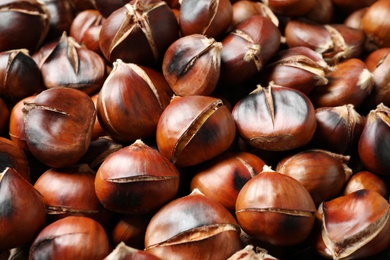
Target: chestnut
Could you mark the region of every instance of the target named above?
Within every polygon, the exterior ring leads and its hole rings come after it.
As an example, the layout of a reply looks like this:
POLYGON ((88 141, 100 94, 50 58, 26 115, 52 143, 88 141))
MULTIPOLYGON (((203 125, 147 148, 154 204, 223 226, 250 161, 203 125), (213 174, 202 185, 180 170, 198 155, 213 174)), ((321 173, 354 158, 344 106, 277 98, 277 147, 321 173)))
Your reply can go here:
POLYGON ((147 227, 145 237, 145 251, 163 259, 191 259, 195 260, 208 259, 226 259, 238 250, 242 249, 242 245, 239 237, 240 227, 230 212, 220 204, 208 198, 197 190, 194 190, 191 194, 176 199, 167 204, 155 214, 154 214, 147 227))
POLYGON ((162 154, 178 167, 194 166, 220 155, 232 145, 236 135, 236 126, 234 120, 230 111, 221 99, 205 96, 194 95, 192 96, 174 97, 171 102, 162 113, 158 122, 156 133, 156 141, 158 149, 162 154))
POLYGON ((29 259, 83 259, 102 259, 109 254, 109 242, 107 234, 101 225, 96 221, 90 218, 81 216, 68 216, 68 217, 58 220, 48 225, 40 231, 31 245, 29 253, 29 259))
POLYGON ((368 8, 369 7, 365 7, 354 11, 346 17, 343 23, 345 25, 352 28, 359 29, 363 30, 363 26, 362 23, 363 17, 368 8))
POLYGON ((117 246, 124 242, 127 246, 138 249, 144 249, 144 241, 146 229, 151 217, 150 215, 140 214, 142 215, 129 215, 127 214, 120 217, 118 221, 113 225, 110 237, 113 244, 117 246))
POLYGON ((156 260, 160 260, 160 258, 144 251, 139 249, 136 249, 126 245, 124 242, 120 242, 110 254, 103 259, 104 260, 124 260, 129 259, 156 260))
POLYGON ((45 208, 42 197, 26 179, 20 175, 17 171, 12 168, 7 167, 1 170, 0 175, 0 192, 1 196, 0 207, 0 224, 1 228, 0 237, 0 251, 28 245, 33 241, 35 237, 45 225, 46 215, 45 208))
MULTIPOLYGON (((109 135, 102 127, 98 119, 98 117, 96 117, 94 125, 92 131, 91 140, 96 140, 100 137, 107 136, 109 135)), ((96 110, 97 108, 97 102, 99 94, 100 93, 97 93, 90 97, 94 103, 95 107, 96 110)))
POLYGON ((300 46, 298 47, 293 47, 278 51, 266 65, 259 75, 260 79, 263 84, 268 84, 268 82, 273 82, 274 84, 296 89, 307 95, 309 95, 314 88, 328 84, 328 80, 326 77, 326 73, 331 70, 331 68, 319 53, 307 47, 300 46))
MULTIPOLYGON (((99 55, 93 51, 82 47, 64 32, 60 39, 50 48, 54 48, 49 53, 44 54, 40 61, 39 66, 41 70, 44 84, 46 88, 63 87, 71 88, 80 90, 90 95, 97 93, 102 86, 106 78, 106 65, 104 59, 99 55)), ((51 46, 54 43, 50 43, 51 46)))
POLYGON ((9 128, 8 126, 10 119, 10 111, 6 103, 0 98, 0 135, 5 133, 8 128, 9 128))
POLYGON ((5 0, 0 3, 0 52, 5 51, 24 48, 29 50, 32 53, 38 49, 43 42, 49 30, 50 22, 50 14, 44 2, 37 0, 5 0))
POLYGON ((356 111, 353 105, 349 104, 347 105, 332 107, 320 107, 315 110, 315 114, 317 122, 317 126, 311 143, 316 147, 340 154, 350 154, 357 150, 357 145, 365 124, 365 118, 356 111))
POLYGON ((66 167, 75 164, 86 152, 90 144, 92 130, 96 115, 94 104, 90 97, 82 91, 76 89, 61 87, 58 87, 45 90, 38 94, 31 103, 25 103, 23 110, 25 114, 25 128, 26 142, 30 152, 36 159, 50 167, 66 167))
POLYGON ((71 36, 75 41, 81 45, 85 43, 84 42, 85 35, 89 28, 97 26, 101 26, 103 22, 105 19, 102 15, 98 10, 90 9, 79 12, 72 21, 69 32, 69 36, 71 36))
POLYGON ((248 181, 243 187, 238 195, 236 205, 236 216, 238 222, 245 233, 258 240, 272 245, 283 246, 289 246, 296 245, 304 241, 311 233, 314 223, 316 208, 315 204, 310 194, 300 182, 289 176, 272 170, 268 167, 264 167, 263 171, 248 181))
POLYGON ((365 63, 361 60, 357 58, 350 58, 335 65, 332 71, 326 73, 326 77, 329 82, 323 86, 319 86, 313 89, 309 96, 315 107, 335 107, 350 104, 357 108, 363 103, 370 94, 374 86, 374 78, 372 73, 368 69, 365 63))
POLYGON ((220 203, 227 208, 230 212, 234 212, 236 200, 239 192, 245 183, 260 172, 262 171, 265 162, 254 154, 246 152, 235 153, 227 152, 207 162, 203 165, 201 165, 199 170, 195 172, 195 174, 192 179, 190 185, 191 190, 197 189, 206 196, 220 203))
POLYGON ((315 110, 311 102, 307 96, 298 90, 276 85, 272 83, 267 87, 258 86, 257 89, 236 103, 232 112, 233 117, 237 126, 238 134, 251 146, 258 149, 270 151, 286 151, 301 147, 309 143, 313 136, 316 128, 315 110))
POLYGON ((376 69, 376 67, 380 66, 384 60, 386 56, 390 53, 390 47, 386 47, 388 48, 380 48, 371 52, 365 57, 364 62, 365 62, 368 69, 372 72, 376 69))
POLYGON ((318 223, 318 229, 315 233, 315 240, 314 245, 317 252, 322 256, 329 259, 355 259, 369 257, 383 250, 389 246, 390 242, 390 238, 388 234, 390 227, 390 206, 387 200, 378 193, 370 190, 362 189, 344 196, 341 196, 332 200, 324 202, 319 206, 316 216, 316 220, 318 223))
POLYGON ((166 50, 173 42, 179 38, 179 26, 174 14, 166 2, 159 0, 133 0, 115 11, 103 22, 99 38, 100 48, 105 58, 111 63, 119 59, 125 62, 148 66, 153 66, 161 61, 166 50))
POLYGON ((232 20, 233 14, 231 0, 182 0, 180 6, 179 22, 180 30, 183 36, 187 36, 193 34, 201 34, 211 38, 220 39, 227 30, 232 20))
POLYGON ((335 16, 335 9, 332 0, 316 0, 314 5, 308 12, 304 14, 304 17, 310 20, 320 24, 328 24, 332 22, 335 16))
POLYGON ((108 133, 113 138, 122 142, 134 142, 136 139, 154 136, 159 118, 163 111, 169 103, 173 93, 161 72, 155 70, 149 67, 142 66, 117 60, 113 65, 113 69, 105 81, 99 93, 96 103, 98 120, 104 131, 108 133))
POLYGON ((59 219, 69 216, 83 216, 91 218, 99 222, 103 227, 107 226, 112 214, 106 210, 97 198, 94 187, 95 173, 87 164, 80 164, 69 167, 58 169, 50 169, 44 172, 35 182, 34 187, 43 197, 43 201, 45 204, 47 217, 46 218, 48 223, 51 223, 59 219))
POLYGON ((263 2, 274 12, 279 15, 288 16, 301 16, 305 14, 311 10, 315 5, 316 0, 288 0, 284 1, 276 0, 264 0, 263 2))
POLYGON ((351 176, 352 172, 348 165, 351 156, 345 156, 324 150, 316 149, 308 149, 283 158, 283 159, 277 163, 276 171, 291 177, 299 181, 309 192, 314 201, 317 206, 324 201, 337 197, 344 186, 351 176))
POLYGON ((332 0, 332 2, 336 10, 342 14, 344 16, 352 13, 352 12, 362 8, 368 7, 378 1, 376 0, 364 0, 360 1, 348 0, 332 0))
POLYGON ((354 192, 358 190, 364 189, 371 190, 377 192, 381 195, 386 199, 388 198, 389 194, 389 188, 384 180, 382 179, 377 175, 369 171, 365 171, 363 170, 353 174, 346 184, 343 189, 343 195, 346 195, 354 192))
POLYGON ((368 42, 366 48, 369 50, 374 50, 378 48, 386 47, 390 47, 390 32, 389 34, 390 23, 387 18, 390 14, 390 2, 386 1, 374 1, 367 9, 362 19, 362 29, 366 35, 368 42))
POLYGON ((95 5, 97 10, 104 16, 102 17, 107 17, 112 13, 118 9, 122 7, 130 1, 127 0, 94 0, 95 5))
POLYGON ((263 67, 279 49, 281 41, 281 34, 277 26, 273 24, 271 20, 265 17, 259 15, 255 15, 237 25, 233 29, 222 41, 223 46, 221 56, 221 73, 219 83, 222 86, 234 86, 245 82, 253 77, 261 71, 263 67))
POLYGON ((370 111, 366 118, 366 122, 358 142, 358 153, 361 161, 366 169, 376 174, 385 175, 390 175, 390 159, 388 161, 390 148, 390 108, 382 104, 379 104, 376 109, 370 111))
POLYGON ((212 39, 200 34, 194 34, 182 37, 171 44, 164 55, 162 67, 163 75, 173 91, 179 96, 194 95, 209 95, 213 92, 217 85, 220 73, 222 44, 212 39))
POLYGON ((75 11, 69 0, 43 0, 50 16, 49 26, 49 30, 47 35, 45 39, 46 42, 54 40, 61 36, 64 31, 69 32, 74 16, 75 11))
POLYGON ((5 51, 0 53, 0 97, 11 107, 15 105, 19 101, 24 98, 32 95, 43 90, 44 88, 42 81, 42 77, 40 69, 26 49, 5 51))
POLYGON ((26 155, 22 149, 16 144, 10 140, 4 137, 0 137, 0 172, 4 171, 7 167, 11 168, 16 171, 24 178, 29 182, 31 181, 30 174, 30 167, 29 162, 26 155))
POLYGON ((95 187, 96 195, 105 208, 115 212, 129 214, 140 214, 153 213, 175 197, 177 193, 179 185, 179 173, 176 167, 156 150, 138 139, 134 143, 119 150, 113 153, 106 158, 97 171, 95 179, 95 187))

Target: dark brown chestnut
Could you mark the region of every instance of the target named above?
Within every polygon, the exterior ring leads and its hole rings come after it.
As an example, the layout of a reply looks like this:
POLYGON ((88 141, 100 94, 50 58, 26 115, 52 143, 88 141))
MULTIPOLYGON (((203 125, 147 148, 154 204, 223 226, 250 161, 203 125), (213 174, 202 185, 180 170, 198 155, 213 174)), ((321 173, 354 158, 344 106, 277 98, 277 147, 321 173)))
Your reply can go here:
POLYGON ((386 106, 382 104, 379 104, 376 109, 370 111, 366 119, 366 123, 359 140, 358 149, 359 156, 366 169, 376 174, 385 175, 390 175, 390 162, 389 158, 390 154, 390 109, 386 106))
POLYGON ((169 103, 173 93, 166 81, 161 73, 151 68, 131 63, 126 63, 118 59, 114 64, 113 69, 105 81, 102 88, 99 93, 96 105, 97 109, 98 120, 103 129, 114 139, 124 142, 133 142, 137 139, 150 137, 155 134, 158 121, 163 111, 169 103))
POLYGON ((10 115, 10 111, 6 103, 0 98, 0 135, 5 133, 9 128, 10 115))
POLYGON ((333 6, 334 4, 335 9, 343 15, 347 15, 359 9, 363 8, 368 7, 375 3, 378 0, 364 0, 360 1, 348 0, 332 0, 333 6))
POLYGON ((276 171, 291 177, 299 181, 309 192, 314 201, 317 206, 324 201, 337 197, 345 184, 349 179, 353 171, 347 166, 351 157, 337 154, 324 150, 314 149, 310 149, 299 152, 284 158, 277 164, 276 171))
POLYGON ((109 254, 109 242, 107 234, 101 225, 96 221, 90 218, 81 216, 68 216, 68 217, 58 220, 48 225, 42 229, 33 242, 30 248, 29 255, 29 259, 33 260, 42 259, 81 259, 85 260, 90 259, 102 259, 109 254))
POLYGON ((315 111, 313 105, 306 95, 299 91, 294 89, 272 84, 264 88, 259 85, 258 88, 242 99, 235 104, 232 113, 237 126, 238 133, 243 139, 253 147, 264 150, 273 151, 285 151, 301 147, 307 144, 313 137, 316 127, 315 111))
POLYGON ((320 107, 315 110, 315 114, 317 121, 317 126, 311 143, 316 147, 340 154, 348 154, 355 153, 359 139, 365 124, 365 120, 363 116, 359 114, 351 104, 347 105, 332 107, 320 107))
POLYGON ((25 128, 26 140, 29 150, 36 159, 49 166, 54 168, 71 166, 77 162, 86 152, 90 144, 92 130, 96 115, 94 104, 90 97, 82 91, 70 88, 61 87, 57 87, 43 91, 37 95, 31 103, 25 103, 23 110, 25 114, 25 128))
POLYGON ((157 210, 175 197, 178 191, 179 183, 179 173, 176 167, 157 151, 144 143, 139 139, 132 144, 121 149, 109 155, 99 168, 96 174, 95 183, 95 190, 98 198, 105 208, 115 212, 130 214, 143 214, 155 212, 157 210))
POLYGON ((102 86, 106 78, 106 67, 105 60, 99 55, 93 51, 86 48, 81 47, 72 37, 68 37, 66 33, 64 33, 59 40, 55 42, 54 46, 50 43, 52 49, 53 50, 43 55, 39 63, 39 66, 41 70, 44 84, 46 88, 63 87, 71 88, 80 90, 90 95, 97 93, 102 86))
POLYGON ((35 62, 26 49, 20 49, 16 50, 12 50, 3 52, 0 53, 0 96, 8 105, 10 107, 14 106, 17 102, 24 98, 32 95, 43 90, 44 86, 42 82, 42 77, 40 69, 35 62))
POLYGON ((199 164, 220 155, 232 145, 236 135, 236 127, 231 112, 224 104, 221 99, 205 96, 193 95, 195 96, 174 97, 171 102, 162 113, 157 126, 156 135, 156 141, 159 151, 174 164, 179 167, 192 166, 199 164))
POLYGON ((34 187, 43 197, 43 202, 45 203, 47 218, 47 222, 51 223, 59 219, 69 216, 83 216, 91 218, 99 222, 104 228, 108 225, 112 213, 106 210, 97 198, 94 187, 95 173, 87 164, 80 164, 69 167, 58 169, 50 169, 44 172, 35 182, 34 187))
POLYGON ((390 243, 390 237, 388 233, 390 229, 390 206, 387 200, 378 193, 370 190, 363 189, 341 197, 322 203, 319 207, 316 216, 319 228, 315 233, 315 239, 314 246, 316 251, 322 256, 328 259, 358 259, 372 256, 388 247, 390 243))
POLYGON ((48 35, 44 38, 46 42, 54 40, 61 36, 64 31, 69 32, 74 16, 75 11, 69 0, 43 0, 50 16, 49 27, 48 35))
POLYGON ((343 195, 346 195, 354 192, 360 190, 365 189, 374 191, 380 194, 381 195, 386 199, 388 198, 389 194, 389 188, 384 180, 382 179, 377 175, 369 171, 359 171, 351 176, 351 177, 346 184, 343 189, 343 195))
POLYGON ((177 199, 167 204, 156 213, 152 218, 147 227, 145 237, 145 251, 163 259, 191 259, 195 260, 212 259, 226 259, 238 250, 242 249, 242 245, 239 237, 240 227, 230 212, 220 204, 208 198, 195 189, 191 194, 177 199))
POLYGON ((122 7, 130 1, 128 0, 94 0, 95 5, 97 10, 105 17, 107 17, 112 13, 118 9, 122 7))
POLYGON ((288 16, 301 16, 305 14, 311 10, 315 5, 316 0, 264 0, 263 2, 267 5, 268 5, 270 9, 274 12, 279 15, 288 16))
POLYGON ((200 34, 193 34, 182 37, 171 44, 167 50, 164 56, 162 67, 163 74, 166 80, 176 95, 180 96, 195 95, 209 95, 213 92, 217 85, 220 73, 221 63, 221 56, 222 44, 214 39, 200 34))
POLYGON ((32 53, 38 49, 43 42, 49 30, 50 14, 44 2, 37 0, 5 0, 0 3, 0 51, 5 51, 24 48, 29 50, 32 53))
POLYGON ((310 20, 320 24, 328 24, 332 22, 334 18, 335 14, 334 6, 332 2, 332 0, 316 0, 314 5, 308 12, 304 14, 304 17, 310 20))
POLYGON ((310 194, 300 182, 291 177, 278 172, 273 171, 266 166, 263 171, 248 181, 241 190, 238 195, 236 205, 236 214, 237 220, 241 227, 247 234, 256 239, 273 245, 282 246, 287 246, 296 245, 304 241, 311 233, 314 223, 316 207, 310 194))
POLYGON ((351 58, 336 64, 333 68, 333 70, 326 73, 326 76, 328 83, 322 86, 319 86, 313 89, 309 96, 315 107, 335 107, 350 104, 357 108, 367 99, 374 87, 374 78, 372 73, 368 69, 365 63, 361 59, 355 58, 351 58))
POLYGON ((263 67, 279 49, 281 41, 281 33, 275 24, 269 19, 263 16, 255 15, 251 17, 235 26, 229 34, 223 38, 222 42, 221 65, 221 74, 219 82, 220 86, 233 86, 238 85, 250 79, 260 72, 263 68, 263 67))
POLYGON ((195 172, 195 174, 191 181, 190 186, 191 190, 197 189, 206 196, 220 203, 231 212, 235 211, 236 200, 239 192, 246 182, 256 175, 261 172, 265 163, 264 161, 255 155, 247 152, 233 153, 228 152, 211 160, 200 167, 200 170, 195 172))
POLYGON ((0 172, 3 172, 7 167, 11 168, 16 171, 24 178, 29 182, 31 181, 30 174, 30 168, 28 160, 24 151, 20 148, 12 141, 4 137, 0 137, 0 172))
POLYGON ((180 7, 179 24, 182 35, 201 34, 213 38, 220 39, 227 30, 231 23, 233 14, 231 0, 182 0, 180 7))
POLYGON ((119 59, 129 63, 133 63, 141 65, 152 66, 161 61, 166 50, 173 42, 179 38, 179 26, 175 16, 167 3, 161 0, 133 0, 115 11, 103 22, 99 38, 100 48, 106 59, 111 63, 119 59))
POLYGON ((0 192, 1 196, 0 207, 0 225, 1 229, 0 236, 0 251, 17 247, 29 245, 40 231, 45 225, 46 215, 45 208, 42 197, 27 180, 12 168, 8 167, 0 171, 0 192))

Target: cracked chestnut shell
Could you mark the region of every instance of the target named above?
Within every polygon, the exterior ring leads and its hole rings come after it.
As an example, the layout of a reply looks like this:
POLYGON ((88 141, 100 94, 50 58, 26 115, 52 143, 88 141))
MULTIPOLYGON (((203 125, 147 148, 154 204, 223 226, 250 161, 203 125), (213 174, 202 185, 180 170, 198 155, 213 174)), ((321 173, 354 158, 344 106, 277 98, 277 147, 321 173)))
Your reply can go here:
POLYGON ((162 114, 157 125, 156 138, 157 145, 160 152, 164 156, 177 166, 192 166, 203 162, 213 158, 225 151, 231 146, 235 138, 236 132, 236 127, 230 111, 224 104, 221 99, 205 96, 193 95, 195 96, 174 97, 170 104, 166 108, 162 114))
POLYGON ((131 63, 126 63, 118 59, 114 64, 113 69, 108 77, 99 93, 96 105, 97 109, 98 120, 103 129, 114 139, 124 142, 133 142, 137 139, 150 137, 155 134, 158 121, 163 111, 168 105, 173 94, 171 89, 161 73, 151 68, 131 63))
POLYGON ((45 208, 41 194, 23 177, 16 171, 12 168, 7 167, 0 172, 0 192, 1 196, 0 205, 0 226, 1 230, 0 235, 0 251, 21 246, 25 246, 32 242, 36 236, 45 225, 46 215, 45 208))
POLYGON ((108 238, 106 233, 102 226, 96 221, 90 218, 81 216, 68 216, 68 217, 58 220, 48 225, 42 229, 33 242, 30 248, 29 255, 29 259, 33 260, 38 259, 81 259, 85 260, 90 259, 102 259, 108 255, 110 251, 108 238))
POLYGON ((321 255, 329 259, 355 259, 369 257, 383 250, 389 246, 390 242, 389 229, 390 231, 390 206, 387 200, 378 193, 370 190, 362 189, 347 195, 325 202, 320 205, 316 214, 316 220, 318 223, 318 229, 314 232, 315 236, 315 249, 321 255))
POLYGON ((25 114, 25 126, 26 142, 30 152, 36 159, 48 166, 54 168, 71 166, 77 162, 85 153, 90 145, 92 130, 96 116, 96 112, 94 104, 91 98, 83 92, 75 89, 61 87, 57 87, 43 91, 34 98, 33 102, 29 103, 25 103, 23 110, 25 114))
POLYGON ((103 22, 99 38, 100 48, 105 58, 111 63, 119 59, 131 63, 142 65, 152 66, 161 61, 166 50, 173 42, 179 38, 179 26, 174 14, 165 1, 159 0, 133 0, 115 11, 103 22))
POLYGON ((238 195, 236 205, 236 214, 237 220, 244 232, 256 239, 260 241, 279 246, 289 246, 298 244, 305 240, 311 232, 314 225, 316 207, 310 194, 300 182, 291 177, 278 172, 273 171, 265 167, 263 171, 248 181, 241 190, 238 195))
POLYGON ((196 260, 211 259, 226 259, 238 250, 242 249, 242 245, 239 236, 240 232, 240 228, 231 213, 219 203, 208 198, 195 189, 191 194, 177 199, 167 204, 156 213, 152 218, 147 227, 145 237, 145 251, 163 259, 192 259, 196 260))
POLYGON ((358 144, 358 151, 360 159, 366 169, 376 174, 385 175, 390 175, 390 162, 389 158, 390 154, 390 108, 382 104, 379 104, 376 109, 370 111, 366 118, 366 123, 360 136, 358 144))
POLYGON ((306 145, 313 137, 316 127, 315 111, 313 105, 306 95, 299 91, 294 89, 271 84, 267 88, 263 88, 259 84, 258 88, 237 102, 233 108, 232 114, 237 126, 238 133, 243 139, 253 147, 264 150, 273 151, 285 151, 297 148, 306 145))
POLYGON ((32 53, 38 49, 43 42, 49 30, 50 14, 43 1, 33 0, 5 0, 0 2, 0 51, 4 51, 23 48, 27 49, 32 53))
POLYGON ((164 157, 156 150, 148 146, 139 139, 132 144, 113 153, 108 157, 104 161, 97 171, 95 181, 95 190, 98 198, 105 208, 115 212, 130 214, 144 214, 154 212, 171 200, 176 196, 179 185, 179 173, 175 166, 164 157))
POLYGON ((213 92, 217 85, 220 73, 222 44, 212 39, 200 34, 194 34, 182 37, 170 45, 164 56, 162 67, 163 74, 166 80, 176 95, 180 96, 193 95, 203 95, 208 96, 213 92))

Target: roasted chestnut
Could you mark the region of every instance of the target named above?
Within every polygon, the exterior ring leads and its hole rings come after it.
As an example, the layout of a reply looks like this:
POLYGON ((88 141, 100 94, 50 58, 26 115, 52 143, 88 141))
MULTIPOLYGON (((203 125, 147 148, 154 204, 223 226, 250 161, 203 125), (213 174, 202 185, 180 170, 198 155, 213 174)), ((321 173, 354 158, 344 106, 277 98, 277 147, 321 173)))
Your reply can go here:
POLYGON ((230 212, 220 204, 206 197, 197 190, 194 190, 191 194, 177 199, 167 204, 154 215, 147 226, 145 237, 145 251, 163 259, 191 259, 195 260, 212 259, 226 259, 234 253, 242 248, 242 245, 239 237, 240 227, 230 212))
POLYGON ((176 167, 157 151, 144 143, 139 139, 132 144, 121 149, 113 153, 106 158, 96 173, 95 184, 96 195, 105 208, 115 212, 130 214, 141 214, 152 213, 156 211, 176 196, 179 185, 179 173, 176 167))
POLYGON ((48 225, 40 231, 31 245, 29 253, 29 259, 35 260, 40 259, 81 259, 85 260, 92 259, 102 259, 109 254, 109 242, 107 234, 101 225, 96 221, 90 218, 81 216, 68 216, 68 217, 58 220, 48 225))
POLYGON ((329 259, 358 259, 371 256, 383 250, 389 246, 390 242, 390 237, 388 233, 390 229, 390 206, 387 200, 378 193, 370 190, 363 189, 344 196, 339 197, 329 201, 323 202, 319 207, 316 216, 319 228, 315 233, 315 249, 320 255, 329 259))
POLYGON ((171 102, 162 113, 157 126, 156 135, 156 141, 158 148, 162 155, 169 159, 171 162, 180 167, 197 165, 221 154, 229 148, 233 143, 236 133, 236 126, 230 110, 224 104, 221 99, 205 96, 193 95, 195 96, 174 97, 171 102))
POLYGON ((161 73, 151 68, 131 63, 126 63, 118 59, 114 64, 113 69, 100 90, 96 104, 97 110, 98 120, 103 129, 114 139, 124 142, 133 142, 137 139, 142 138, 152 137, 155 133, 158 121, 163 111, 169 103, 173 93, 166 81, 161 73))
POLYGON ((172 43, 167 50, 164 56, 162 68, 163 74, 166 80, 176 95, 180 96, 193 95, 209 95, 213 92, 217 85, 219 77, 221 65, 221 54, 222 44, 212 39, 200 34, 194 34, 185 36, 172 43))
POLYGON ((94 104, 90 97, 82 91, 70 88, 60 87, 56 87, 43 91, 37 95, 31 103, 25 103, 23 110, 25 114, 25 128, 26 142, 30 152, 37 159, 51 168, 73 166, 85 153, 90 145, 92 130, 96 115, 94 104))
POLYGON ((129 63, 133 63, 141 65, 152 66, 161 61, 166 50, 173 42, 179 38, 179 26, 175 16, 167 3, 161 0, 133 0, 115 11, 103 22, 99 38, 100 48, 106 59, 111 63, 119 59, 129 63))
POLYGON ((0 171, 0 192, 1 196, 0 207, 0 224, 1 228, 0 237, 0 251, 17 247, 29 245, 40 231, 45 225, 46 215, 45 208, 42 197, 27 180, 12 168, 8 167, 0 171))
POLYGON ((316 127, 316 121, 314 108, 311 102, 306 95, 297 90, 281 86, 278 86, 271 83, 269 86, 264 88, 259 85, 258 88, 236 103, 232 111, 233 117, 236 123, 239 135, 248 143, 253 147, 264 150, 273 151, 285 151, 301 147, 307 144, 313 137, 316 127))
POLYGON ((311 233, 314 223, 316 207, 310 194, 300 182, 291 177, 278 172, 273 171, 266 166, 263 171, 248 181, 243 187, 238 195, 236 205, 236 214, 237 220, 241 227, 247 234, 256 239, 273 245, 282 246, 289 246, 298 244, 304 241, 311 233))

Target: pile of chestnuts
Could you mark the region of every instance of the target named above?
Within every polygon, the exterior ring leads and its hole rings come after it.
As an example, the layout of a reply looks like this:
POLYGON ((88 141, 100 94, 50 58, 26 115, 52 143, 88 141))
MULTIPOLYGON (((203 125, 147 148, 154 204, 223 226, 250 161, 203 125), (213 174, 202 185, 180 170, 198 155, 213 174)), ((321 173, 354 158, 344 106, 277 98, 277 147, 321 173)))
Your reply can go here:
POLYGON ((390 259, 390 1, 383 0, 84 0, 2 0, 0 4, 0 260, 39 259, 85 259, 89 260, 154 259, 234 260, 277 259, 321 260, 326 259, 390 259))

